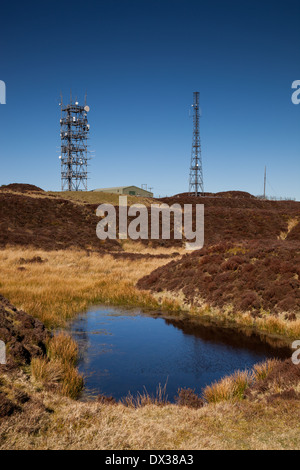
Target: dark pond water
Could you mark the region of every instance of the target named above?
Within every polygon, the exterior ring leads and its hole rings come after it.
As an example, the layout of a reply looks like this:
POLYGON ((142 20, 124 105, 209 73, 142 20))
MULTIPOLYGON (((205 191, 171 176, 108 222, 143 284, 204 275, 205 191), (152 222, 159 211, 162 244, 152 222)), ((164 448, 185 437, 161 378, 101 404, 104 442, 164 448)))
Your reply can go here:
POLYGON ((166 318, 161 315, 154 315, 104 308, 106 309, 94 309, 76 318, 69 326, 69 331, 79 344, 80 352, 79 371, 85 375, 85 395, 97 395, 101 393, 120 399, 130 392, 134 395, 146 388, 149 394, 154 394, 159 383, 163 385, 167 382, 167 392, 169 400, 172 401, 179 388, 193 388, 199 393, 207 385, 239 369, 249 368, 258 362, 271 357, 289 357, 291 351, 286 347, 279 348, 262 341, 256 334, 243 335, 234 330, 205 326, 187 318, 166 318))

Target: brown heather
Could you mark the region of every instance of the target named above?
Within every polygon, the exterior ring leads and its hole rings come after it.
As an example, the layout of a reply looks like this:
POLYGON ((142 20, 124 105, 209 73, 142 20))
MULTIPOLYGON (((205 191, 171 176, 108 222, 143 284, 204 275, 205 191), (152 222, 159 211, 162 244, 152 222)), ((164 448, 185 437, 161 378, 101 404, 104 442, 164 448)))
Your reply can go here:
POLYGON ((300 241, 278 241, 273 242, 268 241, 243 242, 239 244, 223 242, 171 261, 138 281, 138 288, 147 289, 158 297, 164 298, 167 291, 169 298, 180 296, 183 303, 190 306, 195 313, 199 312, 214 317, 230 319, 235 322, 249 325, 273 334, 296 338, 300 337, 300 282, 299 278, 300 254, 300 241))

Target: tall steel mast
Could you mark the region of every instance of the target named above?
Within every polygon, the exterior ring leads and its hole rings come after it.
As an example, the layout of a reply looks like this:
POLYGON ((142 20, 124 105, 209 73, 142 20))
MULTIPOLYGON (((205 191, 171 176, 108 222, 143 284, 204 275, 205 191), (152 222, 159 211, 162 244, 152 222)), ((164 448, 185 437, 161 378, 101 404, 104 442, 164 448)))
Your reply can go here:
POLYGON ((199 96, 199 92, 194 92, 193 95, 193 126, 193 135, 192 150, 190 170, 189 186, 189 190, 190 194, 196 196, 203 195, 204 191, 203 175, 202 160, 201 148, 200 133, 200 119, 199 96))

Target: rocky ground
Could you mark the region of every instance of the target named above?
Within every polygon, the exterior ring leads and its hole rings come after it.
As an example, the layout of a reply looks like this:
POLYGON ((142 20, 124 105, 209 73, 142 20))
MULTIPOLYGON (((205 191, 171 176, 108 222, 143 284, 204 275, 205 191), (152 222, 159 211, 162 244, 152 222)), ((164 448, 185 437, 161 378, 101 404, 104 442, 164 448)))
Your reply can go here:
POLYGON ((49 333, 41 322, 29 315, 25 312, 16 308, 6 299, 0 295, 0 338, 6 344, 7 356, 7 366, 0 366, 2 371, 6 369, 9 370, 21 365, 29 365, 33 357, 41 356, 45 354, 46 350, 46 342, 49 337, 49 333))

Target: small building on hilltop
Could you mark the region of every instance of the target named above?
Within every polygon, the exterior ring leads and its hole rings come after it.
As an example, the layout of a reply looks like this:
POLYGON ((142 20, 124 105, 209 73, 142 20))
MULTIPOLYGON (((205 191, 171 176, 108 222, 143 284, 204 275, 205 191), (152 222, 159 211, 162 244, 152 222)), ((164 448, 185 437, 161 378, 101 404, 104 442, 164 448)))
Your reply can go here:
POLYGON ((140 188, 136 186, 120 186, 122 187, 102 188, 101 188, 93 190, 93 192, 103 192, 116 194, 121 195, 141 196, 142 197, 153 197, 153 193, 149 191, 142 188, 140 188))

